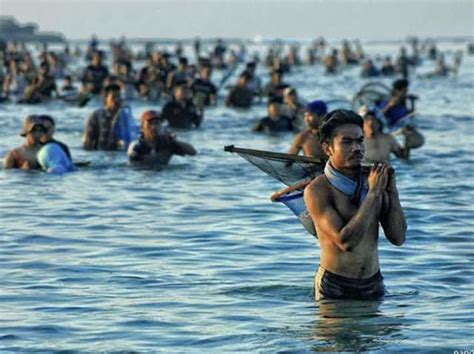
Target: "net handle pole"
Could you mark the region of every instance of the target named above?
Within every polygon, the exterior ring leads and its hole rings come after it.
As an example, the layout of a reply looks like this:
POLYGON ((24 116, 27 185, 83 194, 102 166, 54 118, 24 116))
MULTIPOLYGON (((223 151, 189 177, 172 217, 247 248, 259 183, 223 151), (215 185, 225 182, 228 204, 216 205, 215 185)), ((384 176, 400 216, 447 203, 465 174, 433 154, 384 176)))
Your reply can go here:
POLYGON ((263 157, 262 154, 266 157, 272 157, 282 159, 289 161, 298 162, 304 162, 317 164, 321 164, 325 163, 322 160, 307 156, 295 155, 288 154, 268 151, 262 150, 248 149, 235 147, 234 145, 224 146, 224 151, 228 152, 249 154, 250 155, 263 157))
POLYGON ((305 189, 307 185, 311 183, 313 179, 309 179, 309 180, 304 181, 294 185, 292 185, 282 190, 276 192, 272 194, 270 198, 272 202, 276 202, 278 198, 293 191, 297 190, 301 190, 305 189))

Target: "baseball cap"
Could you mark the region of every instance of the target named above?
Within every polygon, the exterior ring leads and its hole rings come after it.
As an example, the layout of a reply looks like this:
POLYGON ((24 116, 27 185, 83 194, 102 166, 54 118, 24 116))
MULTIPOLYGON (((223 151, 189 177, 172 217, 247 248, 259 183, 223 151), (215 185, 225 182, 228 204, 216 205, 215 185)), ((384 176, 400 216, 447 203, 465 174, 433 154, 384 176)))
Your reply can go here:
POLYGON ((321 100, 316 100, 309 102, 306 106, 306 110, 311 113, 316 114, 322 116, 326 114, 327 112, 327 106, 325 102, 321 100))
POLYGON ((158 111, 154 110, 148 110, 144 112, 141 117, 141 124, 144 124, 145 121, 148 121, 156 119, 161 121, 163 120, 158 111))
POLYGON ((32 131, 34 127, 38 125, 44 128, 43 121, 38 115, 30 115, 26 116, 23 122, 23 124, 22 131, 20 135, 24 137, 25 136, 32 131))

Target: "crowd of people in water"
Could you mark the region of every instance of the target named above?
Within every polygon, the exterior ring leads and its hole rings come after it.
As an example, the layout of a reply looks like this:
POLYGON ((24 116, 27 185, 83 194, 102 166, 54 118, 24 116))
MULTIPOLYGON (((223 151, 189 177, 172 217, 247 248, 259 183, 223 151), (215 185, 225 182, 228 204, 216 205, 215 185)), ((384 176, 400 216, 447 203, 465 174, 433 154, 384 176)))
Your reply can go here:
MULTIPOLYGON (((222 40, 218 40, 205 52, 200 39, 193 43, 194 58, 184 56, 184 46, 179 42, 172 53, 165 50, 156 50, 152 44, 147 44, 142 52, 134 53, 124 39, 111 43, 110 53, 101 49, 97 38, 93 36, 86 50, 82 53, 78 46, 72 50, 67 44, 62 51, 49 50, 46 44, 35 59, 26 45, 13 42, 0 44, 0 58, 4 64, 0 72, 2 87, 0 103, 38 104, 59 99, 73 105, 84 106, 91 100, 98 97, 103 101, 103 107, 92 112, 84 124, 83 145, 84 150, 126 150, 131 163, 166 164, 173 155, 196 155, 196 149, 188 143, 179 141, 169 129, 193 129, 201 125, 206 107, 220 105, 218 94, 222 88, 228 89, 222 104, 230 108, 249 109, 257 102, 266 102, 268 114, 252 129, 256 132, 296 132, 289 154, 301 153, 322 160, 327 158, 319 141, 319 126, 328 109, 326 102, 317 99, 303 104, 295 88, 285 82, 285 76, 297 67, 304 65, 322 65, 327 75, 336 75, 345 68, 359 66, 363 78, 394 77, 390 94, 377 102, 363 105, 359 114, 363 117, 367 160, 387 161, 391 153, 406 160, 411 149, 420 147, 424 142, 423 136, 412 123, 416 96, 408 94, 409 74, 420 63, 422 54, 435 63, 435 70, 427 76, 445 76, 457 72, 462 60, 462 53, 455 53, 452 66, 447 66, 443 53, 438 50, 434 42, 410 41, 410 53, 403 45, 397 58, 372 58, 365 54, 360 42, 343 41, 341 49, 331 49, 322 37, 306 49, 304 58, 300 57, 301 48, 296 45, 285 46, 281 44, 270 46, 264 58, 248 55, 246 46, 242 44, 232 48, 222 40), (133 100, 163 104, 162 111, 148 110, 142 115, 138 128, 127 102, 133 100), (257 72, 258 66, 268 68, 269 80, 264 86, 257 72), (85 58, 88 66, 75 72, 71 68, 71 63, 76 63, 85 58), (213 82, 212 73, 218 69, 222 72, 220 83, 213 82), (404 135, 403 147, 393 135, 394 130, 404 135), (229 78, 238 76, 233 86, 228 84, 229 78), (110 55, 111 68, 106 65, 106 55, 110 55)), ((26 116, 21 134, 26 140, 21 147, 11 150, 4 159, 3 168, 42 169, 51 172, 68 172, 76 169, 67 145, 54 139, 55 120, 47 114, 26 116)))
MULTIPOLYGON (((100 49, 98 40, 93 38, 84 54, 77 48, 72 51, 67 47, 60 53, 43 48, 36 62, 26 47, 15 43, 1 44, 0 50, 6 70, 2 72, 2 102, 34 104, 60 99, 74 105, 84 106, 94 98, 102 99, 102 107, 92 111, 84 124, 82 145, 84 150, 125 151, 131 164, 166 166, 173 155, 197 155, 196 149, 189 143, 179 140, 170 129, 194 129, 201 126, 207 107, 219 105, 219 91, 225 86, 228 90, 223 103, 231 109, 248 109, 258 102, 266 102, 268 115, 259 120, 252 130, 256 133, 294 132, 295 136, 286 156, 294 157, 301 153, 319 166, 324 165, 324 172, 276 194, 278 198, 288 192, 300 191, 298 198, 304 198, 304 207, 321 247, 320 264, 314 282, 316 299, 380 299, 385 293, 377 252, 380 225, 390 244, 401 246, 405 240, 407 225, 399 198, 394 169, 388 163, 391 154, 408 160, 411 150, 423 146, 425 138, 414 122, 417 96, 409 93, 409 76, 420 63, 422 56, 435 62, 435 70, 425 77, 444 76, 457 72, 463 56, 455 52, 453 66, 447 66, 443 55, 432 42, 410 41, 411 55, 404 46, 395 61, 390 58, 372 58, 365 54, 360 43, 343 42, 341 49, 330 49, 326 41, 321 38, 307 49, 305 59, 300 59, 300 48, 292 44, 286 51, 282 45, 270 46, 264 59, 255 56, 249 57, 244 44, 232 49, 219 39, 206 54, 199 40, 194 43, 194 61, 185 56, 182 44, 178 44, 173 53, 147 46, 144 52, 134 54, 124 40, 111 44, 111 68, 105 65, 105 52, 100 49), (354 97, 352 110, 336 109, 329 111, 327 102, 318 97, 302 103, 296 88, 286 83, 285 77, 300 65, 322 65, 327 75, 336 75, 347 67, 360 67, 362 77, 392 77, 392 84, 385 93, 365 85, 354 97), (141 100, 153 105, 162 104, 161 112, 150 108, 142 114, 138 128, 128 103, 132 100, 141 100), (89 65, 73 76, 67 65, 84 55, 89 65), (264 86, 257 70, 259 66, 266 67, 271 77, 264 86), (222 74, 219 84, 212 81, 212 72, 219 69, 222 74), (363 169, 362 160, 374 162, 370 169, 363 169), (227 86, 227 81, 237 75, 235 85, 227 86), (402 134, 402 145, 393 134, 402 134), (62 79, 64 85, 58 88, 57 79, 62 79)), ((8 152, 4 159, 3 168, 40 169, 52 173, 72 172, 78 168, 67 145, 54 138, 56 123, 53 117, 42 112, 25 117, 21 133, 25 140, 23 145, 8 152)))

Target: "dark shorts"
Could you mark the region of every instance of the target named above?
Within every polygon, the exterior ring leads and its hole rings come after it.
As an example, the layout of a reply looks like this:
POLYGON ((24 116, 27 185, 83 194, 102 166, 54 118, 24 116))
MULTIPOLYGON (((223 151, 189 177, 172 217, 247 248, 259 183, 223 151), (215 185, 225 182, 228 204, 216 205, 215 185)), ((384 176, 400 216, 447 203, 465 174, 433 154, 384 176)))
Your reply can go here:
POLYGON ((357 279, 349 278, 329 272, 320 266, 315 277, 315 296, 316 300, 329 299, 345 299, 368 300, 374 300, 379 299, 384 296, 385 290, 383 282, 383 276, 379 271, 369 278, 363 279, 357 279))

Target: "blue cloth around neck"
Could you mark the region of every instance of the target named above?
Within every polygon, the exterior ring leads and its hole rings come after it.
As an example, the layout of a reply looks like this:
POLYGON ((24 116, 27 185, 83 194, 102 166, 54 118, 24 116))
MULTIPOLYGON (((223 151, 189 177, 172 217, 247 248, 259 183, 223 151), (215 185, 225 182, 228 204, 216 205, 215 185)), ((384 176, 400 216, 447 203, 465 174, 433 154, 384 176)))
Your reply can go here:
POLYGON ((337 170, 333 167, 329 160, 326 164, 324 171, 326 177, 331 185, 344 194, 348 196, 357 201, 361 205, 366 196, 368 192, 368 188, 365 180, 360 174, 358 180, 354 180, 346 176, 337 170))

